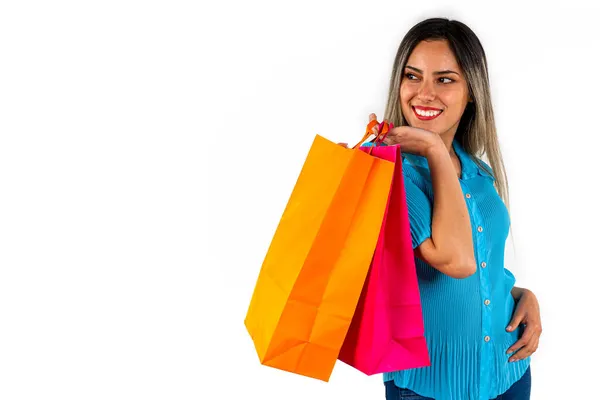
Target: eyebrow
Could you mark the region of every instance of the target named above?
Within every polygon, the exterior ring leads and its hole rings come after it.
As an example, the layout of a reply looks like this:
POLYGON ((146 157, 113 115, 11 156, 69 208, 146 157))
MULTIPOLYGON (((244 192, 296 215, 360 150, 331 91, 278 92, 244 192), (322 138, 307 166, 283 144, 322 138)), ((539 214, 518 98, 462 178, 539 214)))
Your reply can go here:
MULTIPOLYGON (((449 73, 453 73, 460 76, 460 74, 454 71, 450 70, 444 70, 442 71, 437 71, 432 73, 435 75, 440 75, 449 73)), ((422 74, 423 72, 423 71, 417 68, 407 65, 406 64, 406 68, 409 68, 417 72, 422 74)))

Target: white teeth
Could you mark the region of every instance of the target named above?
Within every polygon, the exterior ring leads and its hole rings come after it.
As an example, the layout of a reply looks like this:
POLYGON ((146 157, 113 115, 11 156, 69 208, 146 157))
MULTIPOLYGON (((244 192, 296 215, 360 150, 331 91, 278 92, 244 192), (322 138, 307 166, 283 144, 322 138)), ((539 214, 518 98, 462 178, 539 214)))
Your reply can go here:
POLYGON ((425 116, 430 117, 428 116, 433 116, 437 115, 441 113, 441 111, 423 111, 416 108, 415 109, 415 110, 418 115, 425 116))

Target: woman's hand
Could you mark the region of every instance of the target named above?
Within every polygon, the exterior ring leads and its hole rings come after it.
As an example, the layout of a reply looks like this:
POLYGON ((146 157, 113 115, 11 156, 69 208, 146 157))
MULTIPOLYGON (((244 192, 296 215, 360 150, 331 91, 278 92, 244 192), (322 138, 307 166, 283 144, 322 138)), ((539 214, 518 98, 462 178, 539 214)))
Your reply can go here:
MULTIPOLYGON (((444 144, 438 134, 423 129, 407 126, 401 126, 399 127, 395 127, 389 130, 383 142, 388 145, 399 145, 402 152, 410 153, 422 156, 427 157, 431 149, 444 144)), ((375 114, 370 114, 369 121, 378 119, 375 114)), ((373 132, 376 136, 378 133, 378 126, 373 127, 373 132)))
POLYGON ((516 350, 509 360, 511 362, 521 360, 526 358, 532 354, 537 350, 541 333, 542 332, 541 319, 538 300, 531 290, 524 289, 524 290, 518 301, 511 321, 509 325, 506 329, 511 332, 521 324, 526 324, 526 327, 520 339, 506 351, 509 354, 516 350))

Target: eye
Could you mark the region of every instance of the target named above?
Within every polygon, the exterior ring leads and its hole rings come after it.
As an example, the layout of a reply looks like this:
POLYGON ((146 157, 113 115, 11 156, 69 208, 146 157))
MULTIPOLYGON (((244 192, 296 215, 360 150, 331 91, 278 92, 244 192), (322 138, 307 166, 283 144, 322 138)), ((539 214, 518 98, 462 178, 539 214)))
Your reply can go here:
MULTIPOLYGON (((410 73, 405 73, 404 76, 409 80, 413 80, 415 79, 411 79, 411 76, 416 78, 416 76, 414 74, 410 73)), ((454 80, 450 78, 446 77, 441 77, 440 80, 446 79, 450 82, 440 82, 445 84, 447 83, 451 83, 455 81, 454 80)))

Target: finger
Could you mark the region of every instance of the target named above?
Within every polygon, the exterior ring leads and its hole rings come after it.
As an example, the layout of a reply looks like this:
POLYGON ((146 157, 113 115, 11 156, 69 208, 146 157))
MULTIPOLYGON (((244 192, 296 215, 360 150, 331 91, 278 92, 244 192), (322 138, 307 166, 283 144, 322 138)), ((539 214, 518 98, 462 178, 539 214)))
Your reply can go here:
POLYGON ((537 337, 533 337, 526 345, 522 347, 513 354, 508 360, 509 362, 521 360, 530 356, 533 352, 537 350, 537 348, 539 341, 537 337))
POLYGON ((532 353, 536 351, 538 351, 537 350, 539 346, 539 337, 537 337, 533 339, 533 344, 531 349, 532 351, 532 353))
POLYGON ((537 338, 534 338, 528 345, 523 347, 510 358, 509 357, 509 362, 513 362, 525 359, 531 355, 536 351, 538 347, 539 341, 537 338))
POLYGON ((532 338, 534 334, 534 330, 532 327, 528 326, 525 330, 521 338, 513 345, 507 350, 507 354, 509 354, 519 349, 524 346, 531 341, 532 338))
POLYGON ((531 350, 530 350, 529 346, 522 347, 519 351, 509 358, 509 362, 514 362, 519 361, 528 357, 528 356, 532 354, 531 350))
POLYGON ((537 350, 539 346, 539 338, 538 336, 535 340, 533 348, 533 352, 537 351, 537 350))
POLYGON ((515 313, 511 321, 507 327, 506 328, 507 331, 511 332, 519 326, 522 322, 524 318, 524 313, 515 313))
POLYGON ((524 338, 521 338, 510 347, 506 352, 506 354, 509 354, 514 353, 519 350, 523 347, 528 343, 524 338))
POLYGON ((509 358, 509 362, 512 362, 521 360, 526 358, 533 353, 535 344, 535 340, 533 340, 526 345, 521 348, 516 352, 509 358))

